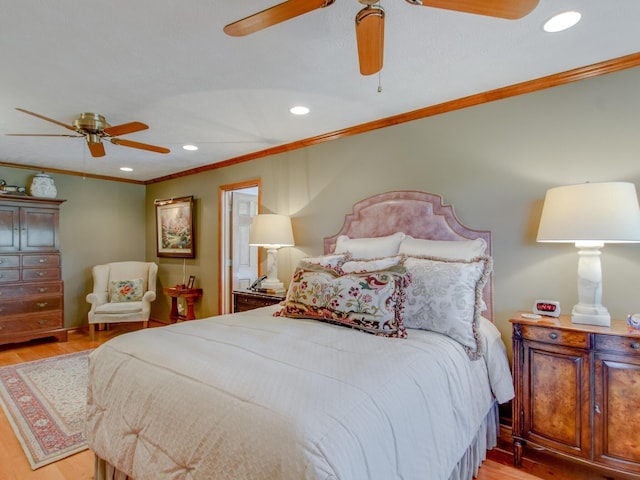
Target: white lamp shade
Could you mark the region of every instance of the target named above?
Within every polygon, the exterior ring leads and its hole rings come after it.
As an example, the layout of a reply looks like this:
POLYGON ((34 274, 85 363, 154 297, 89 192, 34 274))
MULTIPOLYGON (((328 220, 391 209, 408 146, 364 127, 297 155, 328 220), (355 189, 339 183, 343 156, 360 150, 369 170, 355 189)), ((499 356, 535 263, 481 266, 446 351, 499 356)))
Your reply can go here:
POLYGON ((290 217, 284 215, 270 214, 258 214, 253 217, 249 237, 249 245, 260 246, 270 248, 277 248, 294 245, 294 241, 290 217))
POLYGON ((547 190, 537 236, 537 242, 565 242, 569 243, 582 242, 617 243, 640 242, 640 209, 634 183, 622 182, 608 182, 604 183, 588 183, 558 187, 547 190))

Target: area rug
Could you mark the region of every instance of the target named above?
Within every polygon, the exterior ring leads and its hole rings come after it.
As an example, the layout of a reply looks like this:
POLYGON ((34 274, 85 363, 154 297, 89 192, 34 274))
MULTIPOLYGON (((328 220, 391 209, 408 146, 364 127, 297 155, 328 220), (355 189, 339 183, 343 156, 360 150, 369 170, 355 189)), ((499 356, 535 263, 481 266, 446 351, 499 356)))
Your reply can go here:
POLYGON ((88 374, 88 355, 93 350, 88 350, 4 367, 0 367, 0 402, 34 470, 88 448, 84 435, 88 374))

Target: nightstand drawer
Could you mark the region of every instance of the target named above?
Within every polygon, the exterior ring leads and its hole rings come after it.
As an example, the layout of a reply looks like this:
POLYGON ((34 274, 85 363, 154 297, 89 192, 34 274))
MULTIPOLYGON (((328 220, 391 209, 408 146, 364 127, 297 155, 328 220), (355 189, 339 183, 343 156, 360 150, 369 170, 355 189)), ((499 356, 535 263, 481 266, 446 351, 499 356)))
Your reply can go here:
POLYGON ((558 329, 546 326, 542 327, 527 325, 522 325, 522 335, 524 339, 547 343, 579 348, 589 348, 590 344, 589 339, 589 333, 558 329))
POLYGON ((595 340, 595 348, 599 351, 613 351, 617 353, 634 354, 640 354, 640 336, 636 337, 626 337, 611 335, 596 335, 595 340))
POLYGON ((247 292, 233 291, 234 307, 234 312, 240 312, 277 304, 282 301, 286 297, 277 295, 263 294, 255 292, 247 292))

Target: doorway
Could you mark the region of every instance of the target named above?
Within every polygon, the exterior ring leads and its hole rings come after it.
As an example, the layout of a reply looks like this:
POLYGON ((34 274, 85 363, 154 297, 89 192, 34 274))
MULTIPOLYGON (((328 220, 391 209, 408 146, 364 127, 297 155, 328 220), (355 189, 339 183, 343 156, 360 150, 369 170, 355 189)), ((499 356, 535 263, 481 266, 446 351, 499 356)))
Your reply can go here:
POLYGON ((258 277, 259 270, 258 247, 248 245, 249 232, 253 216, 258 213, 260 202, 260 179, 245 182, 220 186, 219 221, 220 268, 219 273, 219 314, 232 313, 232 290, 245 289, 258 277))

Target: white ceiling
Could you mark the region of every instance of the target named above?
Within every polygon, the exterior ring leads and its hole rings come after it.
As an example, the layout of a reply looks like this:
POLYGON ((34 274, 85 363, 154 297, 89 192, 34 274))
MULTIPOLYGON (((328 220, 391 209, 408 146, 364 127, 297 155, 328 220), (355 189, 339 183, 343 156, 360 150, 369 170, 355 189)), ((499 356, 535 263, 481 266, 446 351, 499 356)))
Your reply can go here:
POLYGON ((91 0, 0 0, 0 162, 146 181, 386 117, 640 51, 640 0, 542 0, 532 13, 520 20, 511 21, 411 5, 402 0, 381 0, 386 13, 385 64, 381 74, 364 77, 359 74, 353 16, 363 7, 355 0, 345 0, 246 37, 234 38, 223 34, 224 25, 271 6, 281 0, 113 0, 108 2, 91 0), (83 138, 47 137, 10 137, 6 133, 70 133, 61 127, 14 110, 17 106, 69 124, 81 112, 101 113, 113 125, 134 121, 148 123, 149 130, 126 135, 126 139, 171 148, 171 154, 163 155, 106 143, 107 156, 91 158, 83 138), (583 13, 582 21, 571 30, 554 34, 543 33, 541 26, 552 14, 572 9, 583 13), (294 117, 287 110, 298 103, 312 108, 308 117, 294 117), (182 150, 185 142, 199 145, 197 153, 182 150), (131 166, 134 172, 120 172, 120 166, 131 166))

